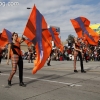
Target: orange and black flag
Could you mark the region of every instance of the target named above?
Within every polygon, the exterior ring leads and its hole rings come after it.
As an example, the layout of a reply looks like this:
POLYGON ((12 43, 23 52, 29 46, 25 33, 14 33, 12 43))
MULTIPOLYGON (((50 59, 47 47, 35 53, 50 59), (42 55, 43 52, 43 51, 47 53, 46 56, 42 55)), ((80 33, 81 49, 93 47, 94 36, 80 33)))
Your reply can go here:
POLYGON ((95 42, 92 41, 91 40, 93 40, 92 39, 88 37, 89 38, 88 40, 90 42, 90 44, 92 43, 93 44, 94 43, 94 45, 97 45, 98 44, 98 40, 99 40, 99 34, 89 27, 86 27, 87 30, 88 30, 90 36, 93 37, 93 38, 95 42), (91 42, 90 41, 91 41, 91 42))
POLYGON ((28 46, 30 47, 32 45, 32 41, 29 39, 27 39, 24 41, 27 45, 28 46))
POLYGON ((62 53, 63 51, 63 46, 59 37, 59 33, 55 30, 57 29, 53 27, 50 27, 49 30, 52 37, 52 39, 57 47, 59 48, 62 53))
POLYGON ((74 19, 70 19, 71 22, 79 38, 83 37, 84 35, 85 27, 88 26, 89 26, 90 22, 89 20, 84 17, 78 17, 74 19), (82 31, 82 29, 83 29, 83 30, 82 31))
POLYGON ((6 29, 3 29, 3 32, 1 33, 0 40, 0 46, 6 46, 7 44, 12 42, 12 33, 6 29))
POLYGON ((35 46, 37 56, 35 61, 34 62, 34 67, 32 71, 33 75, 34 74, 43 67, 50 54, 52 47, 52 45, 49 37, 50 35, 50 33, 48 29, 47 28, 47 24, 43 16, 37 9, 35 5, 34 6, 31 13, 25 28, 24 32, 23 36, 24 35, 32 41, 32 42, 35 46))
POLYGON ((85 36, 87 40, 89 43, 89 44, 93 45, 97 45, 97 40, 93 37, 97 37, 98 34, 95 32, 89 27, 90 23, 90 22, 87 18, 83 17, 78 17, 74 19, 71 19, 72 24, 79 38, 83 37, 84 36, 85 36))

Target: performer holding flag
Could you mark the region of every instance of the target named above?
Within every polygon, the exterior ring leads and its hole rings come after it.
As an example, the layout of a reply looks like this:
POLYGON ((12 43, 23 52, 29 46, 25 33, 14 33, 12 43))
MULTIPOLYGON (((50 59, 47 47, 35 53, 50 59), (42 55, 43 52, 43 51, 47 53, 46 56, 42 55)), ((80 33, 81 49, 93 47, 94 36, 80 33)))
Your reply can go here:
POLYGON ((82 73, 86 73, 86 71, 84 71, 83 62, 82 55, 82 51, 80 47, 81 47, 80 41, 81 42, 78 38, 74 38, 75 42, 73 45, 74 49, 74 72, 78 72, 76 69, 76 64, 77 56, 79 56, 80 60, 81 71, 82 73))
POLYGON ((11 86, 12 85, 11 82, 13 77, 16 72, 17 68, 17 64, 19 68, 19 81, 20 81, 19 85, 25 87, 26 86, 23 82, 23 60, 21 54, 20 43, 21 43, 26 39, 22 38, 19 43, 18 38, 18 34, 14 32, 12 35, 12 42, 8 44, 8 53, 7 64, 9 64, 9 59, 11 54, 12 66, 12 70, 8 79, 8 85, 11 86))

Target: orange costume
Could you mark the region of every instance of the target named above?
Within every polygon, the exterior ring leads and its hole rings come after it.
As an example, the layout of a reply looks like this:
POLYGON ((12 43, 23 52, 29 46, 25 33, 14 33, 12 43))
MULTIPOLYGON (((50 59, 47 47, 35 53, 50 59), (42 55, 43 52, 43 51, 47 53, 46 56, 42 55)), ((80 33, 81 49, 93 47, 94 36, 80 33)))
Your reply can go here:
POLYGON ((14 43, 11 43, 11 49, 10 53, 12 61, 12 63, 13 67, 17 67, 17 64, 19 60, 19 58, 21 55, 20 43, 18 42, 14 43))

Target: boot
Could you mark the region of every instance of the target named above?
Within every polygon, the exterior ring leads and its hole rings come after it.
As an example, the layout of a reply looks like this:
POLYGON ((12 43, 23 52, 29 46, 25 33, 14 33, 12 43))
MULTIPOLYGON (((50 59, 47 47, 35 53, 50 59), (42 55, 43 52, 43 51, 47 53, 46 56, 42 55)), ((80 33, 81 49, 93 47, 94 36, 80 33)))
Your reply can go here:
POLYGON ((11 86, 11 81, 8 80, 8 85, 11 86))
POLYGON ((78 73, 78 71, 76 70, 73 71, 76 73, 78 73))
POLYGON ((48 66, 51 66, 50 63, 47 63, 48 66))
POLYGON ((26 83, 25 85, 22 81, 21 83, 20 81, 19 86, 26 87, 26 83))
POLYGON ((86 71, 82 70, 81 69, 81 73, 86 73, 86 71))

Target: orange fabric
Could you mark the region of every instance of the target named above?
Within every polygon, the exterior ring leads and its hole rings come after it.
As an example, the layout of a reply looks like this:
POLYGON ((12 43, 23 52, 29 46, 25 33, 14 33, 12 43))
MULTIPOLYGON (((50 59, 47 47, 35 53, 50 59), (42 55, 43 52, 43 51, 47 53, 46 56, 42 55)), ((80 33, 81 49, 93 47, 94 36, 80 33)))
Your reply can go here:
POLYGON ((97 33, 89 27, 86 27, 86 28, 91 36, 93 37, 94 41, 94 42, 89 38, 87 36, 87 39, 89 43, 89 44, 96 45, 98 44, 99 36, 99 34, 97 33))
MULTIPOLYGON (((3 31, 0 35, 0 46, 6 46, 9 42, 8 38, 9 38, 7 35, 6 29, 3 29, 3 31)), ((10 36, 10 38, 11 38, 11 37, 10 36)))
POLYGON ((38 41, 38 37, 35 36, 37 36, 36 33, 36 29, 37 31, 36 26, 36 17, 38 17, 37 14, 37 8, 34 6, 31 13, 25 28, 24 32, 23 36, 24 35, 32 41, 33 40, 36 38, 34 45, 35 45, 36 53, 37 54, 36 59, 34 62, 34 67, 32 71, 33 75, 34 74, 43 67, 50 54, 52 47, 51 42, 50 33, 47 28, 47 24, 43 16, 42 17, 42 25, 41 23, 42 27, 42 30, 41 28, 42 32, 42 40, 41 42, 42 46, 42 50, 41 51, 43 54, 42 60, 40 57, 40 51, 38 41))
POLYGON ((62 53, 63 51, 63 46, 59 37, 57 36, 59 35, 55 35, 55 37, 57 41, 56 43, 55 41, 55 45, 59 48, 62 53))
POLYGON ((17 42, 20 42, 21 40, 20 36, 19 38, 18 36, 17 42))
POLYGON ((33 43, 27 40, 23 41, 29 46, 33 45, 31 44, 33 43))
POLYGON ((0 41, 0 46, 4 46, 8 44, 8 40, 4 29, 2 33, 1 32, 0 41))
MULTIPOLYGON (((82 29, 81 28, 78 22, 74 19, 70 19, 71 22, 79 38, 83 37, 82 29)), ((80 17, 85 27, 89 26, 90 22, 87 18, 83 17, 80 17)))
POLYGON ((96 42, 92 40, 85 34, 84 35, 86 38, 89 44, 93 45, 97 45, 97 42, 96 42))
POLYGON ((52 28, 52 30, 54 34, 55 40, 54 41, 55 45, 59 48, 62 53, 63 51, 63 46, 59 37, 58 31, 57 33, 55 28, 52 28))
POLYGON ((8 43, 6 38, 1 37, 0 40, 0 46, 6 46, 8 43))
POLYGON ((71 22, 76 32, 78 37, 80 38, 84 35, 82 35, 82 31, 77 21, 73 20, 75 19, 70 19, 71 22))
POLYGON ((2 51, 1 46, 0 48, 0 54, 2 51))
MULTIPOLYGON (((15 50, 18 54, 19 55, 21 55, 22 54, 20 49, 14 48, 15 50)), ((14 45, 20 48, 20 44, 21 43, 18 42, 14 43, 14 45)), ((11 58, 14 54, 12 50, 12 47, 10 52, 11 58)))
POLYGON ((90 25, 90 21, 86 18, 85 17, 81 17, 82 21, 83 22, 84 22, 85 27, 89 26, 90 25))
MULTIPOLYGON (((43 53, 43 57, 41 61, 40 56, 38 45, 38 44, 35 45, 37 57, 35 61, 34 60, 34 65, 35 65, 32 71, 33 75, 34 74, 43 67, 45 63, 50 55, 52 48, 51 39, 49 30, 47 28, 47 24, 43 16, 42 19, 42 43, 43 53)), ((36 8, 35 9, 36 11, 36 8)))
POLYGON ((89 28, 90 22, 87 18, 83 17, 79 17, 75 19, 71 19, 72 24, 79 38, 83 37, 84 36, 88 42, 89 44, 93 45, 97 45, 97 42, 99 38, 97 33, 95 31, 94 33, 94 29, 93 31, 90 27, 89 28))
POLYGON ((48 39, 48 37, 44 34, 47 34, 47 31, 48 31, 49 34, 49 31, 47 30, 46 30, 42 33, 43 35, 42 43, 43 49, 43 55, 44 55, 42 60, 41 62, 40 57, 38 45, 37 43, 35 47, 36 47, 36 49, 37 59, 34 61, 35 65, 32 72, 32 73, 36 74, 35 73, 42 68, 50 55, 52 49, 52 45, 48 39))
POLYGON ((35 39, 36 33, 36 24, 35 26, 36 20, 35 21, 36 15, 36 7, 34 5, 34 8, 33 8, 27 23, 23 34, 24 35, 31 40, 33 40, 34 37, 35 39))

